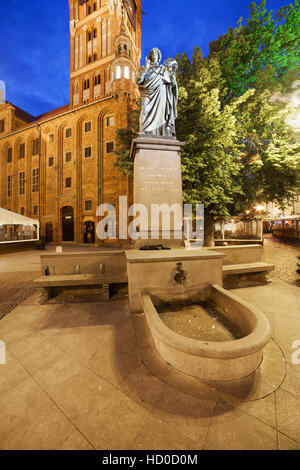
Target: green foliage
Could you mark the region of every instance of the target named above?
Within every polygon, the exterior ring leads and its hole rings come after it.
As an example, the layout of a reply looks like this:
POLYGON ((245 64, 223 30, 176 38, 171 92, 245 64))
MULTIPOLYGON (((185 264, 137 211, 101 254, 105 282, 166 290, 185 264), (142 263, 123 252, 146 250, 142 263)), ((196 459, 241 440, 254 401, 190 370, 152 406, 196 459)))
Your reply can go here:
MULTIPOLYGON (((277 202, 283 207, 294 198, 294 191, 299 188, 300 150, 299 140, 286 122, 288 106, 287 102, 292 91, 291 86, 299 71, 300 43, 300 0, 294 0, 293 4, 283 7, 276 15, 266 10, 264 0, 258 7, 254 2, 250 6, 250 17, 244 25, 241 17, 236 28, 229 28, 228 33, 211 43, 209 56, 204 58, 199 47, 195 47, 191 60, 186 53, 177 56, 179 93, 178 118, 176 123, 178 139, 186 143, 182 157, 184 200, 189 203, 204 203, 207 214, 224 220, 230 215, 240 214, 259 200, 277 202)), ((132 175, 133 163, 129 158, 132 139, 138 135, 139 123, 139 111, 130 114, 128 127, 117 131, 117 164, 124 173, 132 175)))
POLYGON ((226 81, 230 96, 241 96, 247 89, 260 86, 261 82, 266 82, 270 77, 269 89, 271 85, 274 89, 287 90, 299 71, 300 43, 300 0, 295 0, 289 5, 281 8, 277 14, 265 9, 267 1, 263 0, 258 7, 253 1, 250 6, 250 16, 244 26, 239 19, 239 26, 234 29, 229 28, 227 33, 211 43, 209 57, 217 57, 220 62, 223 76, 226 81))
MULTIPOLYGON (((243 98, 237 99, 221 110, 220 92, 216 85, 218 81, 222 81, 218 60, 200 61, 199 49, 196 47, 190 67, 190 80, 185 76, 183 82, 186 86, 179 86, 179 106, 178 111, 180 117, 177 122, 177 137, 186 143, 182 157, 182 167, 184 194, 184 201, 191 203, 203 203, 206 209, 206 213, 226 218, 229 214, 228 207, 234 203, 235 199, 241 197, 242 189, 238 180, 238 176, 242 166, 240 162, 241 145, 236 138, 236 120, 234 113, 236 107, 250 96, 252 92, 248 92, 243 98)), ((182 59, 186 62, 186 56, 182 59)))
POLYGON ((178 78, 180 86, 179 118, 177 122, 177 136, 187 143, 183 155, 183 176, 185 201, 205 203, 206 213, 215 214, 220 218, 241 213, 259 200, 278 202, 282 207, 293 200, 295 190, 299 188, 300 149, 299 140, 286 122, 289 94, 292 90, 291 86, 299 71, 300 43, 300 0, 295 0, 293 4, 282 8, 276 16, 266 10, 264 1, 257 7, 255 3, 250 4, 250 17, 244 26, 240 17, 236 29, 229 28, 229 32, 211 44, 209 56, 204 59, 199 48, 195 47, 191 62, 185 53, 177 57, 180 72, 178 78))
POLYGON ((130 111, 128 115, 128 124, 126 128, 121 128, 117 129, 116 134, 116 149, 115 153, 116 157, 116 166, 126 175, 133 175, 133 170, 134 162, 130 157, 130 153, 132 142, 138 135, 139 131, 139 118, 141 110, 142 109, 138 108, 130 111))

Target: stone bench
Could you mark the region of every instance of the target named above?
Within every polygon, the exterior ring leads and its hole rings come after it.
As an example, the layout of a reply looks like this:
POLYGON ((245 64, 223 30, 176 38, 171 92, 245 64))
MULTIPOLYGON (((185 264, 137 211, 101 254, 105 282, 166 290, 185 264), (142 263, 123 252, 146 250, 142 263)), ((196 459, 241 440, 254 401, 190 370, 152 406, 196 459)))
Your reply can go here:
POLYGON ((98 274, 71 274, 69 275, 42 276, 32 282, 34 286, 40 289, 41 297, 41 303, 43 303, 54 297, 62 288, 79 288, 83 289, 89 287, 101 288, 101 300, 108 300, 110 297, 110 284, 124 284, 128 282, 126 275, 120 276, 110 276, 98 274))
POLYGON ((223 286, 227 289, 246 287, 253 285, 262 284, 266 284, 270 282, 268 275, 268 273, 274 269, 274 265, 262 262, 253 262, 249 263, 226 265, 223 266, 223 286))
POLYGON ((54 252, 46 253, 41 255, 41 268, 42 276, 35 280, 33 285, 39 288, 41 292, 41 303, 45 302, 65 289, 69 289, 73 288, 78 291, 96 288, 100 298, 105 299, 110 298, 111 285, 123 284, 127 284, 127 268, 124 250, 104 250, 102 251, 76 252, 68 252, 58 253, 54 252), (48 276, 44 275, 47 267, 52 275, 48 276), (78 266, 80 274, 74 274, 78 266))
POLYGON ((269 264, 262 262, 263 248, 261 245, 253 244, 255 245, 212 247, 208 249, 218 253, 222 252, 225 256, 223 260, 223 286, 228 289, 243 287, 248 287, 261 284, 265 284, 270 282, 268 273, 274 269, 274 265, 269 264))

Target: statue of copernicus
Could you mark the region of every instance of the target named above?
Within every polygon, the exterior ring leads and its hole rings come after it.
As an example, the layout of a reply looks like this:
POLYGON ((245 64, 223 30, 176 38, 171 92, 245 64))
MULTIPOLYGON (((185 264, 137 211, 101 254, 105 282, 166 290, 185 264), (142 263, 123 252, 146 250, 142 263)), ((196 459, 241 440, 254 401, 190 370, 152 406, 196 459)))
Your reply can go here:
POLYGON ((138 85, 141 93, 143 104, 141 118, 141 134, 144 135, 175 137, 175 121, 177 117, 178 89, 176 78, 176 74, 178 70, 178 65, 175 59, 169 59, 160 65, 162 55, 159 49, 153 48, 150 53, 145 66, 141 68, 138 81, 138 85))

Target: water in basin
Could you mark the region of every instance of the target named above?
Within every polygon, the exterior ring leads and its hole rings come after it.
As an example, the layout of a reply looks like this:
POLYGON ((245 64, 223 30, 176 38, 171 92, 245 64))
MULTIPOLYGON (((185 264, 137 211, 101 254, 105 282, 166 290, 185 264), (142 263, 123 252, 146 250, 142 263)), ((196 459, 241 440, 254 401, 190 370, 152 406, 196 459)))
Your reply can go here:
POLYGON ((197 339, 202 341, 219 342, 230 341, 238 339, 244 336, 235 325, 234 325, 225 317, 220 308, 215 305, 211 300, 197 304, 189 305, 165 305, 157 307, 160 318, 169 328, 178 333, 189 338, 197 339))

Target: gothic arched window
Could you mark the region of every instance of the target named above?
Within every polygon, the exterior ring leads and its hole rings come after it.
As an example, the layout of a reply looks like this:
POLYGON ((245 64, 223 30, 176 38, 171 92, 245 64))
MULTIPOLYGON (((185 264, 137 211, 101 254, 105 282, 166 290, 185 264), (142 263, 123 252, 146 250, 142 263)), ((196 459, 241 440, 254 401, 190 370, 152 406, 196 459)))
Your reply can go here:
POLYGON ((95 74, 94 79, 94 86, 100 85, 101 83, 101 77, 100 73, 96 73, 98 74, 95 74))

